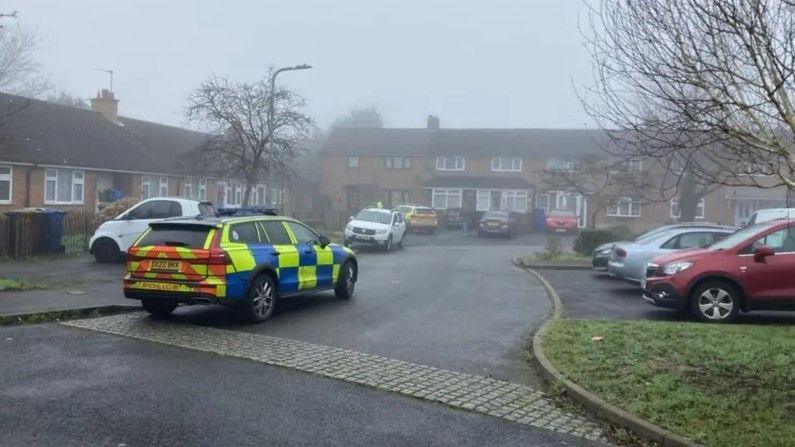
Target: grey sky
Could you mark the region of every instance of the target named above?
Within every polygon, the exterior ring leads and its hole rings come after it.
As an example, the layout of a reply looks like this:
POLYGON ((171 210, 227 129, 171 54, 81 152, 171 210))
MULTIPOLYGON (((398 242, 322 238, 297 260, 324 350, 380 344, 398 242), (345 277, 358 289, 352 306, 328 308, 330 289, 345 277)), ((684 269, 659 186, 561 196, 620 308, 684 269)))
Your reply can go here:
POLYGON ((107 75, 93 70, 97 66, 116 70, 115 87, 122 115, 182 126, 185 122, 181 112, 187 92, 211 72, 249 80, 261 75, 269 64, 288 65, 306 62, 317 67, 311 70, 284 74, 281 80, 307 97, 310 113, 322 127, 355 106, 376 105, 389 127, 422 127, 426 114, 439 114, 443 127, 584 127, 589 121, 573 92, 572 79, 579 84, 590 79, 590 66, 576 25, 583 5, 580 0, 494 0, 469 1, 437 0, 284 0, 280 1, 138 0, 4 0, 2 9, 19 9, 19 22, 38 27, 43 39, 40 61, 56 87, 86 98, 107 85, 107 75))

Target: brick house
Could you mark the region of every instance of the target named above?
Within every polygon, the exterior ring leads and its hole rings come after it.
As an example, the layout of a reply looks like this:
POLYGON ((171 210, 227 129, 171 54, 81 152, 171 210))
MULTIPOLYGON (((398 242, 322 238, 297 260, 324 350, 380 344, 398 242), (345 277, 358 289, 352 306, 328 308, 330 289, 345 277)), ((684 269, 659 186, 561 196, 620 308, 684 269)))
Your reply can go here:
MULTIPOLYGON (((589 154, 604 154, 601 143, 605 136, 599 131, 579 129, 441 129, 438 118, 431 116, 425 129, 365 129, 339 128, 331 133, 320 151, 323 171, 322 188, 339 222, 358 209, 380 201, 387 207, 410 203, 428 205, 438 210, 461 208, 482 212, 494 209, 510 210, 524 217, 525 224, 529 224, 533 212, 546 213, 552 209, 568 209, 577 212, 580 227, 588 227, 590 219, 595 219, 597 227, 625 225, 638 231, 676 220, 678 213, 677 202, 645 202, 639 197, 622 197, 611 200, 608 206, 597 207, 593 200, 570 191, 551 191, 543 179, 549 171, 577 169, 578 160, 589 154)), ((737 225, 745 221, 756 208, 786 206, 785 191, 754 188, 717 188, 699 204, 697 217, 706 221, 737 225)))
MULTIPOLYGON (((92 111, 0 93, 0 104, 20 109, 0 121, 0 212, 25 207, 45 207, 72 211, 95 212, 108 201, 111 190, 125 197, 147 198, 157 196, 174 196, 213 201, 217 206, 232 207, 241 205, 244 185, 240 179, 220 178, 201 174, 194 153, 206 140, 207 134, 186 129, 118 116, 118 101, 110 91, 103 90, 91 101, 92 111)), ((253 190, 251 204, 280 206, 282 191, 277 180, 258 184, 253 190)))

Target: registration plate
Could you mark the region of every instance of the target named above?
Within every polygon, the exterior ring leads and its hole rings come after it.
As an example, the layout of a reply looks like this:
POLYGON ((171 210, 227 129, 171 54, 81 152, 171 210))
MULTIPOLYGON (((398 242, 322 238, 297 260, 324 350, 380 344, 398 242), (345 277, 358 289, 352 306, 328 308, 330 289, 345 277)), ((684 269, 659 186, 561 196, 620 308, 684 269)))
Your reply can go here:
POLYGON ((488 221, 487 226, 491 227, 495 227, 499 226, 499 224, 494 222, 489 222, 488 221))
POLYGON ((180 261, 168 260, 150 260, 149 270, 154 270, 169 271, 178 272, 180 268, 180 261))

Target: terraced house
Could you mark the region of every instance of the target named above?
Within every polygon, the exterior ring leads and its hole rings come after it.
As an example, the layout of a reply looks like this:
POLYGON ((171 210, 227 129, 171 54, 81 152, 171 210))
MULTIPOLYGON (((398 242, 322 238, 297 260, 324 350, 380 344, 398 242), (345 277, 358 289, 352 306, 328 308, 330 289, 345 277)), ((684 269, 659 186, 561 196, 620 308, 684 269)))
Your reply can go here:
MULTIPOLYGON (((580 170, 582 159, 590 154, 604 156, 605 135, 599 131, 580 129, 456 129, 442 128, 437 117, 429 116, 426 128, 339 128, 331 133, 320 151, 323 170, 322 187, 332 212, 340 222, 360 208, 380 202, 387 207, 410 203, 428 205, 438 210, 458 208, 481 212, 498 209, 512 211, 522 216, 528 227, 534 214, 545 214, 554 209, 567 209, 577 213, 579 227, 623 225, 639 230, 676 220, 680 214, 676 199, 663 202, 644 199, 648 194, 633 194, 612 198, 607 205, 571 188, 552 188, 546 179, 557 172, 580 170)), ((740 225, 757 209, 786 206, 786 193, 780 189, 740 188, 724 187, 713 190, 698 203, 697 218, 707 221, 740 225)), ((643 163, 627 163, 626 168, 647 176, 643 163)))
MULTIPOLYGON (((57 208, 67 211, 94 212, 106 203, 120 197, 134 197, 142 199, 157 196, 179 196, 200 200, 209 200, 222 207, 241 206, 245 184, 239 179, 214 177, 203 173, 197 161, 196 153, 208 138, 206 134, 186 129, 118 116, 118 101, 110 91, 102 90, 91 101, 91 111, 7 94, 0 94, 0 105, 8 111, 0 121, 0 211, 29 207, 57 208)), ((252 192, 251 204, 280 206, 284 189, 278 179, 256 185, 252 192)))

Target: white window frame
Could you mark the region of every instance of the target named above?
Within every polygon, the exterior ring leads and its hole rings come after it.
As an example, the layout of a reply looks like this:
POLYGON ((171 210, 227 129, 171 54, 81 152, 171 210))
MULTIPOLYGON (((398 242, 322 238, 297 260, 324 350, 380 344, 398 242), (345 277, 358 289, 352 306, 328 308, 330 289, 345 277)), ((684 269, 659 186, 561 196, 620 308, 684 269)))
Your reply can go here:
POLYGON ((404 170, 411 169, 411 158, 407 156, 387 156, 385 159, 385 165, 386 169, 393 170, 404 170))
POLYGON ((642 216, 642 203, 640 199, 634 199, 630 197, 618 197, 620 198, 610 199, 609 201, 606 215, 610 217, 638 218, 642 216), (622 205, 628 204, 627 212, 622 211, 622 205))
POLYGON ((432 207, 436 209, 461 208, 462 204, 462 190, 459 188, 432 188, 432 207), (450 206, 451 199, 454 200, 457 196, 457 206, 450 206), (441 203, 437 201, 437 196, 443 198, 441 203))
POLYGON ((159 177, 158 180, 158 196, 161 197, 167 197, 168 195, 169 181, 168 177, 159 177))
POLYGON ((143 175, 141 178, 141 199, 147 199, 152 197, 151 192, 151 177, 143 175))
POLYGON ((347 159, 347 165, 348 169, 358 169, 360 166, 360 160, 358 156, 348 156, 347 159))
POLYGON ((610 170, 611 172, 622 173, 620 172, 629 173, 641 173, 643 169, 643 165, 642 160, 623 160, 613 165, 610 170))
POLYGON ((491 170, 495 172, 522 172, 522 167, 523 161, 521 157, 493 157, 491 160, 491 170))
POLYGON ((14 172, 13 170, 13 166, 9 165, 0 165, 0 168, 6 168, 10 171, 6 174, 0 173, 0 181, 9 183, 9 188, 8 199, 0 197, 0 204, 11 204, 13 201, 13 176, 14 172))
POLYGON ((455 156, 450 156, 446 157, 442 156, 436 156, 436 171, 465 171, 465 163, 466 165, 465 157, 455 156), (453 161, 453 167, 448 167, 448 161, 452 159, 453 161))
POLYGON ((200 179, 198 183, 198 194, 199 200, 207 200, 207 183, 206 179, 200 179))
POLYGON ((507 211, 511 211, 519 213, 527 213, 527 207, 528 193, 524 190, 504 190, 501 195, 502 199, 501 209, 507 211), (517 208, 516 204, 520 204, 521 205, 517 208))
POLYGON ((192 199, 194 198, 193 183, 191 179, 186 179, 183 185, 183 197, 187 199, 192 199))
POLYGON ((550 210, 550 199, 551 201, 550 193, 540 193, 542 194, 537 194, 535 198, 535 208, 538 208, 539 197, 543 196, 546 197, 546 205, 542 208, 545 210, 545 214, 548 214, 550 210))
POLYGON ((478 189, 476 193, 476 211, 489 211, 491 206, 491 190, 485 189, 478 189))
POLYGON ((581 167, 579 162, 572 160, 561 158, 554 157, 547 159, 547 171, 556 172, 578 172, 581 167))
POLYGON ((85 203, 85 172, 81 170, 58 168, 46 168, 44 178, 43 204, 48 205, 81 205, 85 203), (67 201, 58 200, 58 179, 59 175, 66 175, 67 171, 71 177, 69 184, 69 195, 70 199, 67 201), (48 201, 47 194, 47 184, 53 182, 53 199, 48 201), (80 193, 80 198, 76 200, 75 189, 79 186, 80 193))
MULTIPOLYGON (((679 199, 675 198, 670 201, 669 212, 669 217, 672 219, 679 219, 681 216, 681 210, 678 205, 678 200, 679 199)), ((705 200, 706 199, 702 197, 698 202, 696 212, 695 219, 704 219, 706 214, 705 200)))

